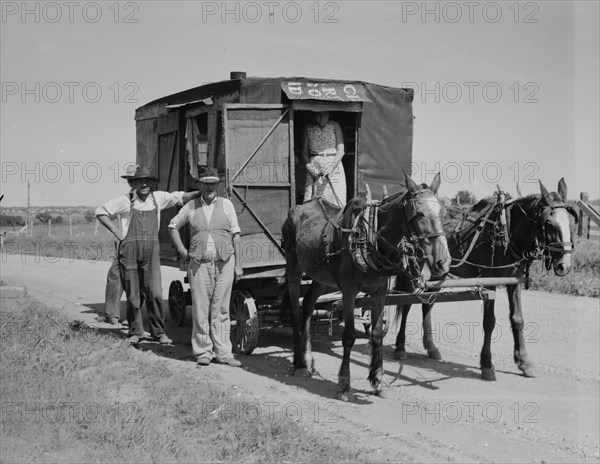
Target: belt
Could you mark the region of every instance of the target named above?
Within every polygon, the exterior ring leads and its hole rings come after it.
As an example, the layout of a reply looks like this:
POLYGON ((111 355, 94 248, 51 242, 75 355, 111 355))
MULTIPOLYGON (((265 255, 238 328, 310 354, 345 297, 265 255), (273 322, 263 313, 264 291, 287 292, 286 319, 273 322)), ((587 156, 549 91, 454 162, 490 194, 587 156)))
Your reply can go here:
POLYGON ((310 154, 311 159, 312 158, 317 156, 326 157, 335 157, 336 155, 336 153, 332 153, 334 154, 310 154))
POLYGON ((221 262, 224 260, 218 259, 203 259, 201 260, 193 259, 194 261, 195 262, 199 264, 212 263, 216 263, 221 262))

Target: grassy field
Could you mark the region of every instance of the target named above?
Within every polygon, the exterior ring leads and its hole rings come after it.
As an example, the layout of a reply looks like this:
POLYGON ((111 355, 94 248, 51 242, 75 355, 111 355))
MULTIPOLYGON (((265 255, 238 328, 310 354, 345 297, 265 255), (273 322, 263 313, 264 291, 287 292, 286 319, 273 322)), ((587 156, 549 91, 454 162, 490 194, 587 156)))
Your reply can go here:
POLYGON ((40 303, 25 298, 21 300, 3 300, 0 312, 1 325, 0 392, 2 404, 0 453, 3 462, 19 463, 50 462, 75 463, 126 462, 130 463, 149 462, 191 463, 222 462, 368 462, 371 458, 345 443, 336 443, 315 432, 309 418, 286 417, 282 414, 271 414, 228 386, 209 382, 197 368, 173 369, 166 360, 127 346, 125 342, 111 334, 102 334, 76 322, 69 322, 64 316, 40 303), (225 407, 224 413, 217 405, 225 407))
MULTIPOLYGON (((39 254, 42 259, 58 257, 94 261, 100 260, 109 261, 113 259, 115 253, 114 244, 114 238, 104 227, 99 226, 96 235, 94 223, 73 226, 72 235, 69 235, 69 225, 52 226, 52 236, 48 236, 47 226, 39 226, 35 229, 33 237, 26 237, 22 235, 8 235, 5 240, 7 253, 16 253, 39 254)), ((545 270, 541 261, 535 261, 531 267, 532 289, 582 296, 600 297, 600 238, 576 238, 575 251, 572 256, 572 269, 568 276, 558 277, 545 270)))

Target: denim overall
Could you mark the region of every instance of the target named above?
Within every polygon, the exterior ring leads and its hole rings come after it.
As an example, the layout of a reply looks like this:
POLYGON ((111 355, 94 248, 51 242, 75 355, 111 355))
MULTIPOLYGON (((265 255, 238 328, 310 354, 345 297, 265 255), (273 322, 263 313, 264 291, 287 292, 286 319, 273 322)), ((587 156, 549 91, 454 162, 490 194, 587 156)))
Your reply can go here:
POLYGON ((144 332, 141 308, 145 302, 148 315, 150 333, 153 338, 157 338, 165 333, 159 248, 158 233, 159 228, 158 217, 158 208, 153 195, 151 195, 155 206, 155 210, 145 211, 133 210, 133 197, 131 196, 131 209, 130 221, 127 236, 120 244, 119 251, 119 264, 122 284, 127 296, 127 318, 129 325, 129 335, 143 336, 144 332))

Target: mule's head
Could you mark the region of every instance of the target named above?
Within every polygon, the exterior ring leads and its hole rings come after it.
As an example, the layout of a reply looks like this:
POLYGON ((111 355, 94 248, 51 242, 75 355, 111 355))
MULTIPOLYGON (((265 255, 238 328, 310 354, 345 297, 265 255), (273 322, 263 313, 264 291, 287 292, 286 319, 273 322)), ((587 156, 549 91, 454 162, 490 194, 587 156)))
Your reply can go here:
POLYGON ((556 276, 563 276, 569 274, 571 267, 571 254, 574 250, 574 233, 577 220, 577 215, 573 208, 566 204, 567 194, 567 187, 563 177, 558 184, 558 193, 549 193, 540 180, 541 200, 541 210, 539 214, 539 235, 547 257, 546 266, 548 270, 551 266, 556 276))
POLYGON ((431 278, 437 279, 443 277, 449 272, 451 260, 446 237, 443 228, 444 208, 436 196, 440 183, 440 174, 438 173, 429 187, 418 186, 406 173, 405 178, 408 191, 407 195, 406 222, 408 231, 424 262, 422 275, 427 281, 431 278))

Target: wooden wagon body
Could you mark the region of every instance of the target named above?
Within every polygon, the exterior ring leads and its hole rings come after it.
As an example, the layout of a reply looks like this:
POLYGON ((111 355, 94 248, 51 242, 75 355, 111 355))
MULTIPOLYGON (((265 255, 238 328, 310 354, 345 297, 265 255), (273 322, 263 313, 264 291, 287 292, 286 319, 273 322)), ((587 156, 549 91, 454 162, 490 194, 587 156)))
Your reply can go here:
MULTIPOLYGON (((315 111, 329 111, 333 120, 339 122, 344 132, 345 152, 343 166, 347 180, 347 197, 351 198, 368 184, 374 198, 382 198, 384 184, 391 195, 400 188, 404 170, 409 171, 412 160, 413 125, 413 90, 388 87, 364 82, 302 78, 268 78, 237 76, 231 79, 204 85, 155 100, 136 110, 137 163, 149 167, 158 180, 158 189, 168 191, 197 190, 197 170, 203 166, 216 167, 222 180, 219 194, 228 197, 234 204, 241 229, 241 258, 245 277, 235 285, 232 297, 232 324, 238 331, 234 349, 250 353, 255 345, 258 328, 258 313, 263 313, 262 322, 279 318, 274 303, 280 291, 278 280, 285 272, 285 260, 281 244, 281 227, 289 211, 303 196, 306 171, 299 163, 304 129, 314 116, 315 111)), ((184 263, 178 262, 175 248, 169 236, 167 226, 177 210, 173 208, 161 213, 160 244, 162 265, 184 268, 184 263)), ((183 323, 186 305, 190 303, 189 292, 184 292, 182 283, 174 280, 169 291, 170 313, 178 323, 183 323)), ((185 245, 189 240, 189 231, 184 228, 181 233, 185 245)))

